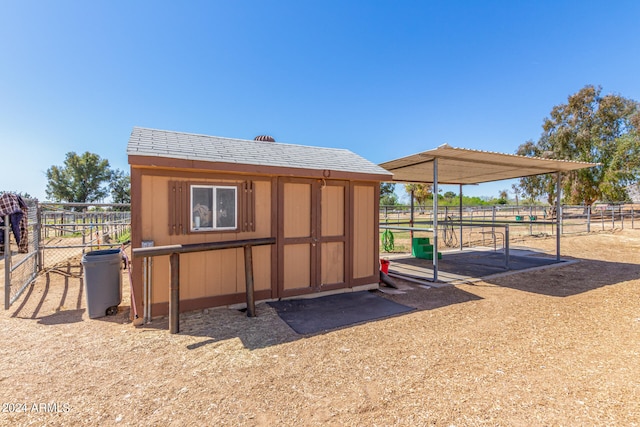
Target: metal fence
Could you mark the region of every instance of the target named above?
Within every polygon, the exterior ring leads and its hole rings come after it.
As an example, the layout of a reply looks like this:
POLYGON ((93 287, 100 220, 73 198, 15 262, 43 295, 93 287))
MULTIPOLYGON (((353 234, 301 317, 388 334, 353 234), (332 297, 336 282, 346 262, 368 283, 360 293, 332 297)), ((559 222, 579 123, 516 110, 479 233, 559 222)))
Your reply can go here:
POLYGON ((5 250, 3 267, 5 284, 5 309, 8 309, 30 283, 35 279, 39 272, 59 269, 64 271, 73 266, 80 266, 83 254, 90 251, 120 246, 130 238, 131 215, 129 205, 121 204, 63 204, 39 203, 35 200, 28 200, 28 220, 29 240, 28 253, 20 253, 15 242, 11 242, 8 226, 0 232, 5 232, 5 250))
POLYGON ((38 204, 36 200, 28 199, 23 199, 28 206, 27 215, 27 223, 28 241, 26 253, 20 251, 17 244, 11 238, 11 232, 10 219, 8 215, 4 218, 5 227, 0 228, 0 232, 4 233, 4 247, 2 263, 0 270, 2 270, 5 284, 4 291, 4 306, 6 310, 13 304, 24 290, 35 278, 38 272, 39 243, 38 204))
MULTIPOLYGON (((442 207, 438 208, 438 223, 446 246, 483 246, 504 247, 504 234, 499 225, 509 224, 509 239, 515 241, 530 236, 549 236, 557 234, 556 214, 555 207, 543 206, 468 206, 442 207), (459 227, 461 220, 466 225, 459 227)), ((626 228, 640 228, 640 205, 628 204, 600 204, 591 206, 561 206, 561 235, 574 234, 626 228)), ((433 222, 433 207, 414 207, 413 222, 411 222, 411 206, 380 206, 380 224, 389 226, 396 225, 409 225, 430 227, 433 222)))
POLYGON ((42 203, 40 214, 40 247, 41 253, 40 270, 48 270, 70 265, 79 265, 83 254, 88 251, 120 246, 123 240, 130 236, 131 215, 127 205, 120 205, 102 204, 98 205, 80 204, 54 204, 42 203), (127 207, 126 211, 117 211, 112 209, 127 207))

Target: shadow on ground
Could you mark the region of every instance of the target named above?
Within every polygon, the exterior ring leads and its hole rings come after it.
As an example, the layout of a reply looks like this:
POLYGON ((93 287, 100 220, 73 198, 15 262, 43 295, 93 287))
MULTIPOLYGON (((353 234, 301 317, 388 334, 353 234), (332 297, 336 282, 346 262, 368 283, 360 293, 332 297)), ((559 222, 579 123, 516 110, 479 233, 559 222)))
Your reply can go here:
MULTIPOLYGON (((308 337, 351 327, 351 323, 314 334, 299 335, 279 317, 277 311, 264 302, 256 305, 257 316, 249 319, 243 311, 225 308, 208 309, 180 314, 180 335, 196 337, 196 342, 187 345, 187 349, 194 350, 228 340, 240 340, 245 348, 252 350, 285 343, 308 337)), ((571 263, 565 262, 550 268, 539 267, 533 270, 522 270, 503 275, 487 277, 483 281, 493 285, 557 297, 566 297, 622 282, 640 278, 640 265, 598 260, 581 259, 571 263)), ((15 318, 35 320, 42 325, 80 324, 84 321, 121 323, 125 327, 132 327, 129 320, 130 310, 129 306, 121 305, 117 315, 88 320, 83 299, 83 285, 82 276, 72 270, 57 274, 52 272, 36 281, 17 302, 8 315, 15 318)), ((405 282, 404 285, 410 287, 406 292, 390 295, 377 291, 375 293, 419 311, 432 310, 483 299, 477 295, 455 286, 427 287, 405 282)), ((140 333, 164 330, 168 336, 169 317, 162 317, 137 328, 140 333)), ((429 261, 419 260, 427 265, 429 261)))
MULTIPOLYGON (((563 297, 578 294, 616 283, 640 278, 640 266, 636 264, 623 263, 612 261, 581 259, 565 257, 560 261, 533 251, 516 251, 510 256, 509 269, 505 267, 504 253, 500 252, 470 251, 471 252, 445 253, 438 264, 439 278, 442 282, 461 283, 472 283, 480 280, 497 285, 545 295, 563 297)), ((391 271, 395 270, 423 280, 433 280, 433 261, 407 257, 396 257, 391 259, 391 271)))
POLYGON ((128 323, 130 307, 124 304, 120 305, 117 314, 90 320, 86 314, 86 303, 84 299, 84 285, 80 267, 71 267, 58 270, 51 270, 45 273, 29 286, 12 307, 10 316, 14 318, 37 320, 39 324, 48 325, 56 325, 74 323, 85 321, 103 321, 117 323, 128 323))
POLYGON ((522 291, 557 297, 567 297, 594 290, 602 287, 614 285, 623 282, 640 279, 640 265, 628 263, 587 259, 579 259, 578 262, 562 265, 557 268, 539 269, 532 271, 526 271, 515 274, 489 278, 485 282, 522 291))

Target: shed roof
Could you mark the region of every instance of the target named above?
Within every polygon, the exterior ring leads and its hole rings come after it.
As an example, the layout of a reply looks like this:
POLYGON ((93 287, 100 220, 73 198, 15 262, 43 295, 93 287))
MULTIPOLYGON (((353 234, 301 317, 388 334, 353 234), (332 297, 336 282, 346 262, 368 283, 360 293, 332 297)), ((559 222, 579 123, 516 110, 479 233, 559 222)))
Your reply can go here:
POLYGON ((379 176, 380 180, 391 180, 391 173, 351 151, 344 149, 317 147, 271 142, 237 139, 153 129, 134 127, 127 146, 127 155, 138 156, 240 165, 249 165, 324 171, 335 171, 379 176))
POLYGON ((549 173, 570 171, 595 166, 596 163, 549 159, 451 147, 446 143, 437 148, 382 163, 380 166, 393 173, 393 180, 403 182, 416 182, 433 183, 433 170, 434 160, 438 158, 438 182, 442 184, 475 184, 549 173))

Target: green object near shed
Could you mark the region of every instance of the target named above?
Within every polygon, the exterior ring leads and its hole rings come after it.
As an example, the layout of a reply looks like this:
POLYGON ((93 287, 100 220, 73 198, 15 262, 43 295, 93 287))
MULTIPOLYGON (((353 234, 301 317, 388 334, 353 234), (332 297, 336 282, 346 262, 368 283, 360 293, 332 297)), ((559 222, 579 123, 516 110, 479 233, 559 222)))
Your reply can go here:
MULTIPOLYGON (((433 260, 434 247, 430 242, 430 238, 420 237, 414 237, 412 240, 412 256, 422 259, 433 260)), ((442 254, 439 252, 437 253, 438 259, 442 259, 442 254)))

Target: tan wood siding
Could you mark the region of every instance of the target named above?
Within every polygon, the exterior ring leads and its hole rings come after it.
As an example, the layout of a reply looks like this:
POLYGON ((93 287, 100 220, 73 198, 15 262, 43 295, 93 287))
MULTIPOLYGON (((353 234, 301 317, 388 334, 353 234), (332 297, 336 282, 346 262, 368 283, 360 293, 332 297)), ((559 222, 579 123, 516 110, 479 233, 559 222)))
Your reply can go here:
POLYGON ((323 237, 334 236, 344 236, 344 231, 345 188, 341 186, 332 185, 334 186, 326 186, 321 190, 322 198, 322 217, 321 221, 322 235, 323 237))
POLYGON ((358 278, 370 276, 375 272, 375 241, 377 234, 374 229, 375 213, 375 186, 371 185, 355 185, 353 188, 353 261, 353 278, 358 278))
POLYGON ((311 187, 309 184, 295 183, 284 183, 284 190, 285 195, 284 204, 284 209, 283 213, 284 217, 284 238, 309 237, 311 232, 311 187))
MULTIPOLYGON (((141 240, 153 240, 156 246, 172 244, 185 244, 266 237, 272 236, 271 212, 272 192, 271 180, 251 182, 251 192, 247 195, 250 205, 239 206, 249 218, 255 218, 254 224, 246 228, 256 231, 242 232, 170 234, 172 230, 171 224, 177 222, 179 209, 172 210, 169 203, 181 200, 171 194, 172 188, 184 186, 188 190, 186 183, 193 181, 182 180, 177 176, 155 175, 141 175, 140 205, 142 222, 141 240)), ((242 249, 223 250, 180 255, 181 300, 189 300, 234 294, 245 293, 244 254, 242 249)), ((270 247, 255 247, 253 251, 254 288, 261 291, 270 290, 272 286, 272 252, 270 247)), ((166 303, 169 298, 169 258, 164 256, 153 258, 152 283, 152 303, 166 303)), ((242 179, 223 179, 217 174, 214 179, 208 180, 200 176, 197 182, 226 183, 243 186, 246 180, 242 179)), ((184 200, 185 206, 184 213, 188 213, 188 200, 184 200)))
POLYGON ((311 277, 310 273, 311 269, 310 260, 311 262, 310 245, 308 244, 293 244, 284 246, 284 255, 286 267, 284 273, 284 289, 286 290, 310 287, 311 285, 311 277))
POLYGON ((344 282, 345 245, 343 242, 330 242, 321 244, 321 256, 322 260, 321 277, 321 285, 329 284, 342 283, 344 282))

